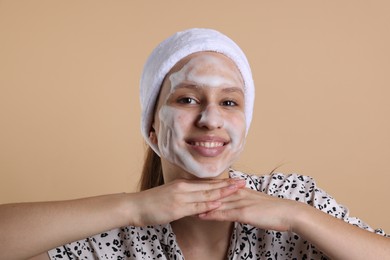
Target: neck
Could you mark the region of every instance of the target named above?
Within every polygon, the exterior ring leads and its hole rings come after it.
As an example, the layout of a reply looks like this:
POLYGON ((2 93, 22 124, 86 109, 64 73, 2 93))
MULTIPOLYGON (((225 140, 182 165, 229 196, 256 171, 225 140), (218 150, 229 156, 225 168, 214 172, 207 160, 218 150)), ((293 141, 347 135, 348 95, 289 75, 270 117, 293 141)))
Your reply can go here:
MULTIPOLYGON (((228 250, 233 226, 233 222, 208 221, 202 220, 194 216, 189 216, 177 220, 171 223, 172 229, 175 234, 177 242, 186 260, 197 259, 226 259, 226 254, 228 250)), ((206 180, 204 179, 200 179, 189 173, 184 171, 176 166, 172 168, 163 163, 164 182, 168 183, 176 179, 201 180, 206 180)), ((213 179, 229 178, 228 169, 213 179)))
POLYGON ((224 259, 229 246, 233 226, 232 222, 207 221, 201 220, 194 216, 192 217, 186 217, 175 221, 171 224, 178 243, 186 259, 201 259, 198 257, 208 255, 207 259, 224 259))

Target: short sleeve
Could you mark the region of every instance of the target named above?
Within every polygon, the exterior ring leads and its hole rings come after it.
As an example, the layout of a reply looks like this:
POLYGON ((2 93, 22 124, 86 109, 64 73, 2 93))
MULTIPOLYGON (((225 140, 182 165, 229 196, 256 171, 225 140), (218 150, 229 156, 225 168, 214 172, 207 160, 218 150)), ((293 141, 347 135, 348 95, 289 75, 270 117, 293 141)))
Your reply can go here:
POLYGON ((171 228, 170 224, 162 225, 139 227, 129 226, 115 229, 78 241, 50 250, 48 253, 51 259, 127 259, 159 259, 163 260, 170 259, 183 259, 182 254, 176 242, 174 234, 171 228))
POLYGON ((128 248, 126 243, 124 243, 124 238, 123 234, 129 233, 128 228, 124 228, 120 229, 116 229, 106 232, 81 240, 70 243, 53 249, 48 252, 50 259, 56 260, 61 259, 119 259, 118 256, 125 256, 130 257, 130 251, 128 248))
MULTIPOLYGON (((108 233, 103 233, 98 236, 102 236, 102 241, 98 241, 94 237, 88 238, 78 241, 73 242, 51 250, 48 252, 50 259, 56 260, 61 259, 67 259, 71 260, 76 259, 99 259, 102 247, 102 242, 105 244, 109 244, 114 243, 115 239, 108 236, 108 233)), ((114 256, 115 251, 105 252, 104 251, 104 255, 109 256, 107 255, 114 256)))
POLYGON ((348 208, 343 205, 338 203, 333 197, 317 186, 315 181, 312 177, 296 174, 291 174, 273 173, 269 175, 258 176, 256 175, 249 175, 236 171, 235 171, 230 173, 232 177, 238 177, 245 178, 248 186, 252 189, 260 191, 272 196, 299 201, 310 205, 326 213, 353 225, 380 235, 390 237, 381 229, 374 229, 358 218, 350 216, 348 208))
POLYGON ((275 173, 277 174, 271 175, 271 178, 278 181, 277 185, 273 184, 272 187, 278 187, 277 192, 279 197, 283 197, 306 203, 332 216, 343 220, 348 223, 383 236, 389 236, 381 229, 374 229, 357 217, 350 216, 349 209, 345 206, 339 203, 330 195, 322 189, 317 186, 315 181, 312 177, 295 174, 284 175, 275 173))

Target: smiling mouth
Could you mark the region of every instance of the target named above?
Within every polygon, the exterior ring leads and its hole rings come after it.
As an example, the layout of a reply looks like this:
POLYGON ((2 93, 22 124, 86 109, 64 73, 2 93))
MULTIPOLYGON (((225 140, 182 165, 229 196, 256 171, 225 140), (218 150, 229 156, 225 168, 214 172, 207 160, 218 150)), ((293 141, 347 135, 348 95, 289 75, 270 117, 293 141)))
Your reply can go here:
POLYGON ((196 146, 208 148, 212 148, 221 147, 225 145, 225 143, 223 142, 190 142, 191 145, 196 146))

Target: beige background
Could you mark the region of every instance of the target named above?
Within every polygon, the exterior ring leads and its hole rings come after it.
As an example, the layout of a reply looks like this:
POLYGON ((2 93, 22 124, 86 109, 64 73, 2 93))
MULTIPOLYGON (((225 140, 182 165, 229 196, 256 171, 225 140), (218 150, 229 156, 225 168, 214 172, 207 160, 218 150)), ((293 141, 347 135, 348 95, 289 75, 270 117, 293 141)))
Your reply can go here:
POLYGON ((0 203, 29 201, 67 199, 100 194, 133 191, 136 187, 143 158, 144 145, 140 135, 138 88, 139 77, 146 58, 156 44, 176 31, 191 27, 210 27, 220 30, 233 38, 245 50, 252 65, 257 91, 255 116, 244 153, 235 167, 254 173, 265 174, 277 167, 279 172, 296 172, 314 177, 320 186, 350 208, 352 214, 360 217, 374 227, 382 227, 390 233, 390 208, 388 202, 388 184, 390 180, 390 105, 389 101, 390 91, 390 5, 387 1, 240 1, 188 1, 14 1, 0 1, 0 203))

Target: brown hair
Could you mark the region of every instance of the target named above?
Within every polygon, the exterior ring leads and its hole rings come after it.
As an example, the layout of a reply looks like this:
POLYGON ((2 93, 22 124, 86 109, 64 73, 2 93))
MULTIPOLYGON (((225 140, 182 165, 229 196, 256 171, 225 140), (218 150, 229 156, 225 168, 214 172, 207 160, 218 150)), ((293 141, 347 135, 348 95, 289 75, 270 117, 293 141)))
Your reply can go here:
POLYGON ((148 146, 146 151, 144 164, 143 167, 141 178, 139 183, 139 187, 140 191, 146 190, 164 184, 163 174, 162 170, 161 161, 160 157, 148 146))
MULTIPOLYGON (((164 184, 163 174, 161 162, 160 158, 153 150, 148 144, 145 145, 147 146, 146 150, 142 173, 139 183, 139 190, 142 191, 156 187, 164 184)), ((159 101, 162 86, 165 81, 165 77, 161 86, 154 105, 153 114, 156 114, 157 105, 159 101)), ((154 131, 153 126, 151 131, 154 131)))

